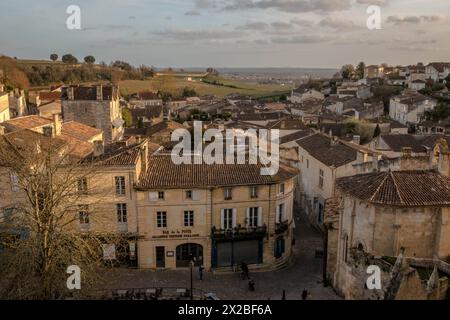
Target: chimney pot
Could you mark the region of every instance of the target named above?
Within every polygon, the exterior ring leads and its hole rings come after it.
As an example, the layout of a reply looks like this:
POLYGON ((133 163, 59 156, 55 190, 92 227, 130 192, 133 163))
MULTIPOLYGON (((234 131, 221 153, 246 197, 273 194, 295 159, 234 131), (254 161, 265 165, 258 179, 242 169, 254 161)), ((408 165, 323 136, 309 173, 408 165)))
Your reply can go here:
POLYGON ((94 157, 98 157, 104 154, 104 145, 103 141, 99 140, 101 141, 94 141, 94 153, 93 151, 94 157))
POLYGON ((102 85, 98 85, 96 88, 97 101, 98 100, 103 100, 103 87, 102 85))
POLYGON ((148 168, 148 139, 143 145, 141 149, 141 170, 142 172, 146 172, 148 168))
POLYGON ((60 119, 58 114, 53 114, 53 118, 54 134, 57 136, 61 135, 62 131, 62 123, 60 119))

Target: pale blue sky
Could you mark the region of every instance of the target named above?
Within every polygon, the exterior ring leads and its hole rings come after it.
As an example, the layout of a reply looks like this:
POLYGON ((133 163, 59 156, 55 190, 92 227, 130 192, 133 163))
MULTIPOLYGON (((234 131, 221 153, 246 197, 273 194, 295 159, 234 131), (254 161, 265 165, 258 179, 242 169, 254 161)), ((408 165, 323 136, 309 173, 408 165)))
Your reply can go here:
POLYGON ((408 64, 422 62, 450 60, 450 0, 127 0, 17 0, 0 2, 0 53, 21 58, 47 58, 52 51, 59 54, 72 53, 81 59, 92 53, 98 61, 125 60, 135 64, 144 64, 164 67, 336 67, 346 63, 356 63, 361 60, 372 63, 408 64), (380 4, 382 8, 382 30, 370 31, 366 28, 366 8, 371 4, 380 4), (67 30, 66 25, 66 8, 71 4, 80 5, 82 30, 67 30))

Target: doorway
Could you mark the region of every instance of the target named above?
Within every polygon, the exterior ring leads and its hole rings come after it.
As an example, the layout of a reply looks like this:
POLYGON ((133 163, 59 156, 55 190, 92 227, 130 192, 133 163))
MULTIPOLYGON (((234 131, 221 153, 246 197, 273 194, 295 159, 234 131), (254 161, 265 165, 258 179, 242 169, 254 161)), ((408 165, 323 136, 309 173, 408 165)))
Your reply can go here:
POLYGON ((156 267, 159 268, 165 268, 165 247, 156 247, 156 267))

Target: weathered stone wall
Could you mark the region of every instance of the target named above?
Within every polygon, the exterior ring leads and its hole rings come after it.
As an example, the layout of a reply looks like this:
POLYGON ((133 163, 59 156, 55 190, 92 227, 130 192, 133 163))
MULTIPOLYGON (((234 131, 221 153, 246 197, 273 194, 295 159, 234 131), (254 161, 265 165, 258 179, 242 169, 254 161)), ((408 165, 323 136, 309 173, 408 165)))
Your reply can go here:
POLYGON ((106 143, 110 143, 120 138, 123 134, 123 128, 117 128, 113 127, 112 122, 117 119, 121 119, 119 101, 85 101, 63 100, 62 103, 62 109, 64 121, 76 121, 102 130, 104 137, 106 143))

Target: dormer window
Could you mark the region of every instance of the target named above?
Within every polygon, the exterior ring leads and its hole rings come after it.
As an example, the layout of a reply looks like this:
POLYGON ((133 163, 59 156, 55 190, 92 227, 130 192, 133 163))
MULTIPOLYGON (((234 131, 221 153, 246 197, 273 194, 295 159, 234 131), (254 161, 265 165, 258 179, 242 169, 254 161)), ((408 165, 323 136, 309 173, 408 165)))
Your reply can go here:
POLYGON ((232 188, 225 188, 224 191, 224 199, 227 200, 232 200, 232 188))

